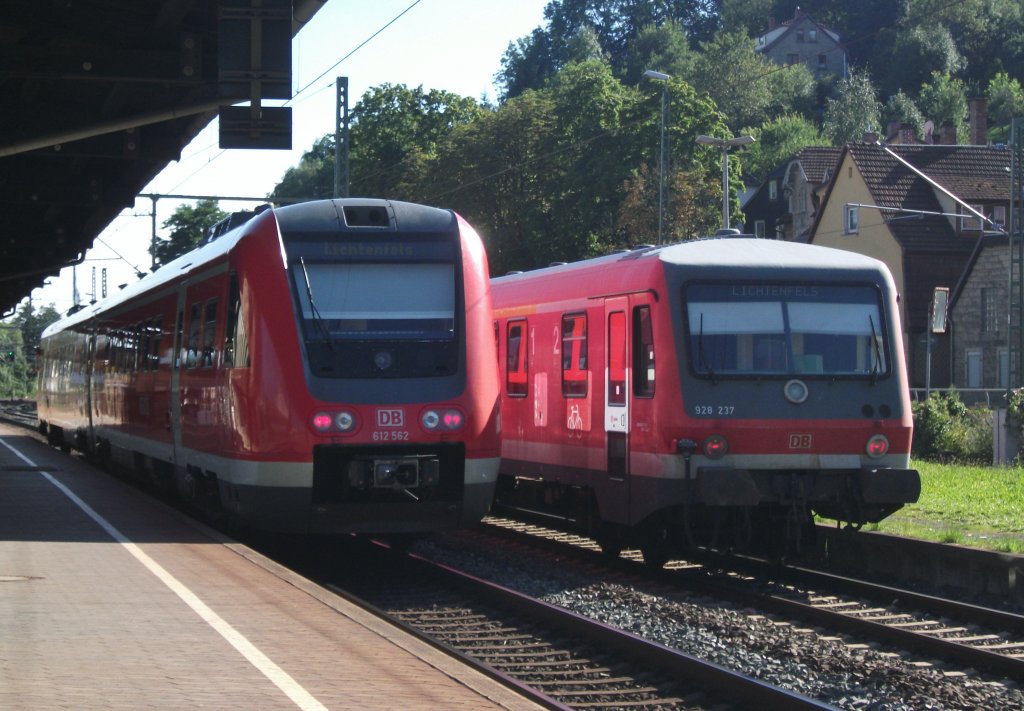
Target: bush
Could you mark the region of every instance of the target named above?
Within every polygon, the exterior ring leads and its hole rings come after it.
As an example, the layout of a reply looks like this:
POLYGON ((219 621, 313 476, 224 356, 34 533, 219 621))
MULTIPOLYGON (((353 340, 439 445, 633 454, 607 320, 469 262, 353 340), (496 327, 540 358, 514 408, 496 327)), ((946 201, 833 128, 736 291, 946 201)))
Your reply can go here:
POLYGON ((913 403, 914 433, 912 455, 917 458, 942 461, 990 462, 992 455, 992 434, 991 411, 986 408, 967 408, 954 388, 945 393, 934 392, 927 400, 913 403))

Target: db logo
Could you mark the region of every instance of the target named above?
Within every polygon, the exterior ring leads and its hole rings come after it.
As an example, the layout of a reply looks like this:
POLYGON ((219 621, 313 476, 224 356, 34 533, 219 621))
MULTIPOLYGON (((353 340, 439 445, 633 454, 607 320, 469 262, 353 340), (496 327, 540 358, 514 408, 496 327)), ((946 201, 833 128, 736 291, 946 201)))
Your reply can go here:
POLYGON ((811 449, 813 438, 811 434, 789 434, 789 449, 811 449))
POLYGON ((376 409, 376 423, 378 427, 404 427, 404 413, 402 409, 376 409))

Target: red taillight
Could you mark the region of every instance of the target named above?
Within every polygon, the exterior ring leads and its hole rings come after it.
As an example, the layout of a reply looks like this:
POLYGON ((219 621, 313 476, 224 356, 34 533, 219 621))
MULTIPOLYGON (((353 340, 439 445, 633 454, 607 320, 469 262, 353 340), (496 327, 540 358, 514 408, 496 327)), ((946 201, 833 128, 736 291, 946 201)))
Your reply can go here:
POLYGON ((881 434, 876 434, 868 439, 866 446, 866 452, 869 457, 874 458, 879 458, 887 454, 889 450, 889 442, 886 436, 881 434))
POLYGON ((331 415, 327 413, 320 412, 315 414, 312 419, 312 425, 315 430, 319 432, 326 432, 330 430, 333 422, 333 419, 331 415))
POLYGON ((703 451, 705 456, 711 459, 718 459, 727 454, 729 448, 727 440, 722 435, 711 435, 703 442, 703 451))

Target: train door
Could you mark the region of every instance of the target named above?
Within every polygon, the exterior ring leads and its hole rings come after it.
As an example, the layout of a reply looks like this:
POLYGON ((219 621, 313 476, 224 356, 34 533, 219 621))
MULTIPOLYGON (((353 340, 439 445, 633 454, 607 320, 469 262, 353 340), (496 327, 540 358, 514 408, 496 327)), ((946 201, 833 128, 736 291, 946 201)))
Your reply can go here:
POLYGON ((627 323, 628 297, 613 297, 605 300, 604 425, 607 461, 607 485, 611 495, 604 498, 605 505, 612 507, 601 514, 608 521, 628 522, 629 500, 628 454, 629 446, 629 381, 628 354, 629 344, 627 323))

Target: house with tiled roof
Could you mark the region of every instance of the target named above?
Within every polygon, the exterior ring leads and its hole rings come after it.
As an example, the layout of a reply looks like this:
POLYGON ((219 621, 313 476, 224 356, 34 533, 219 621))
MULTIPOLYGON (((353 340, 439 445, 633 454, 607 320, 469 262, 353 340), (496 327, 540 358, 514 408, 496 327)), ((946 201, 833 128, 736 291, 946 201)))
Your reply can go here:
POLYGON ((960 389, 986 392, 989 404, 1002 404, 1000 397, 1009 386, 1010 372, 1008 326, 1010 247, 1009 234, 987 234, 978 241, 958 284, 951 291, 949 302, 950 342, 952 381, 960 389))
POLYGON ((950 338, 928 339, 928 316, 935 287, 955 288, 961 280, 982 235, 990 226, 978 216, 1004 225, 1009 203, 1009 150, 979 145, 885 145, 872 144, 846 144, 808 236, 811 243, 853 251, 880 259, 888 265, 900 294, 901 315, 912 386, 921 389, 928 380, 933 387, 949 386, 955 376, 950 338), (926 365, 929 341, 932 349, 930 378, 926 365))
POLYGON ((839 34, 823 26, 797 6, 793 19, 776 24, 774 17, 769 17, 767 30, 756 39, 756 50, 775 63, 784 66, 804 64, 816 78, 832 75, 845 79, 848 72, 845 49, 841 46, 839 34))
POLYGON ((799 151, 788 160, 772 170, 754 192, 750 200, 744 204, 745 226, 746 231, 757 236, 788 240, 799 240, 810 227, 819 205, 823 189, 827 186, 842 149, 837 147, 807 147, 799 151))

